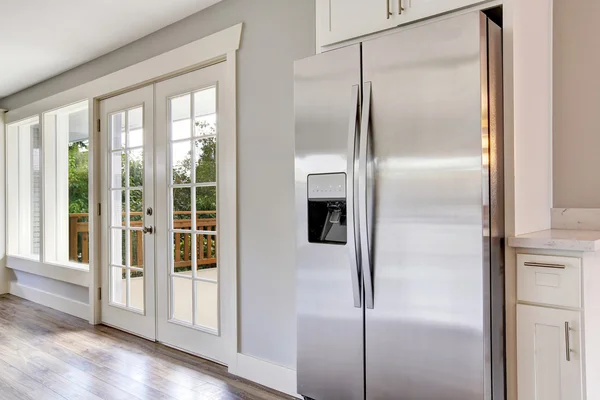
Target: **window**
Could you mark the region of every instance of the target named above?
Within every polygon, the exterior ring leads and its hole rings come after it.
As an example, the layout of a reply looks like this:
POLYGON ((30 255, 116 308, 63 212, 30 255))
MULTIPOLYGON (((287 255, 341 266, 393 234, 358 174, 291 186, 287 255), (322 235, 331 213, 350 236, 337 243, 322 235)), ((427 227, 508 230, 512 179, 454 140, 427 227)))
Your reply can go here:
POLYGON ((44 202, 44 260, 51 263, 87 265, 89 261, 88 156, 89 141, 88 102, 86 101, 43 114, 44 132, 44 179, 45 183, 44 202))
POLYGON ((14 255, 36 260, 40 260, 41 242, 41 194, 42 186, 41 163, 41 136, 38 116, 27 120, 7 125, 7 201, 8 205, 7 222, 8 226, 7 237, 7 251, 8 255, 14 255))

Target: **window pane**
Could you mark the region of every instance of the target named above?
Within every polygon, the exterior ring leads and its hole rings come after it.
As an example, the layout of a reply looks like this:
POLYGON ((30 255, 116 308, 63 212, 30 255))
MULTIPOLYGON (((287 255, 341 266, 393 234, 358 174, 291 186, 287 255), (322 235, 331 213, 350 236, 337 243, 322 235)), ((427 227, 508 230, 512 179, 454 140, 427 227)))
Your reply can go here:
POLYGON ((216 138, 212 137, 213 138, 208 138, 196 140, 194 145, 195 147, 195 154, 196 182, 201 183, 216 182, 216 138))
MULTIPOLYGON (((9 195, 7 199, 8 211, 8 250, 10 254, 39 260, 40 255, 41 239, 42 189, 41 140, 39 119, 36 117, 7 127, 7 168, 9 172, 7 178, 7 187, 9 195)), ((66 225, 67 219, 62 223, 66 225)))
POLYGON ((171 140, 177 140, 191 137, 190 115, 191 101, 191 96, 188 94, 178 97, 170 99, 171 134, 171 140))
POLYGON ((172 184, 187 184, 191 183, 191 141, 185 141, 181 142, 172 143, 171 147, 172 149, 171 153, 172 171, 172 184))

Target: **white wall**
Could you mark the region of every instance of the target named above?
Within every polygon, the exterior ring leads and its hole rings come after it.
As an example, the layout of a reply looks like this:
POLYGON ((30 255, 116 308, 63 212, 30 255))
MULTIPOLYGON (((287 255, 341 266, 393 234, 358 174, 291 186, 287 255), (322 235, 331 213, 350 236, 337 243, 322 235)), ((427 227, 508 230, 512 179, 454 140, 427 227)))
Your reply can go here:
POLYGON ((9 276, 10 284, 17 284, 44 291, 50 293, 57 294, 69 300, 73 300, 82 303, 88 304, 89 302, 88 288, 86 287, 52 279, 45 277, 28 273, 23 271, 9 270, 10 272, 9 276))
MULTIPOLYGON (((14 95, 0 100, 0 108, 14 109, 68 89, 178 47, 240 22, 244 22, 242 42, 238 57, 238 166, 239 288, 239 346, 242 353, 294 369, 296 364, 295 273, 294 200, 293 61, 315 53, 315 6, 313 0, 225 0, 211 7, 93 61, 14 95)), ((43 290, 67 290, 72 294, 80 290, 70 287, 58 287, 42 278, 35 281, 19 272, 16 279, 36 285, 43 290)))
POLYGON ((600 168, 600 158, 597 153, 600 148, 600 137, 597 118, 600 107, 600 48, 598 44, 600 29, 598 22, 600 15, 600 3, 596 0, 580 0, 576 1, 555 1, 554 26, 554 139, 553 154, 554 208, 600 208, 600 180, 597 175, 600 168))

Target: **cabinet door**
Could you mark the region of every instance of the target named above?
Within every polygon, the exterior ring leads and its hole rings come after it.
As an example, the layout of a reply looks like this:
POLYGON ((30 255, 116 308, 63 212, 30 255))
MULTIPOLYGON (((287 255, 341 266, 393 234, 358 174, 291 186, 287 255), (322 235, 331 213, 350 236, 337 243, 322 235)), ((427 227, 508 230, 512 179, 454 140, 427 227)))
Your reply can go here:
POLYGON ((402 7, 406 9, 405 14, 408 20, 412 21, 429 17, 466 7, 472 6, 477 4, 486 2, 488 0, 401 0, 402 7))
POLYGON ((318 40, 319 45, 326 45, 354 38, 393 27, 401 23, 398 19, 398 0, 317 0, 316 4, 318 40))
POLYGON ((581 325, 579 312, 524 305, 518 304, 517 309, 517 338, 518 400, 582 400, 582 388, 580 331, 581 325))

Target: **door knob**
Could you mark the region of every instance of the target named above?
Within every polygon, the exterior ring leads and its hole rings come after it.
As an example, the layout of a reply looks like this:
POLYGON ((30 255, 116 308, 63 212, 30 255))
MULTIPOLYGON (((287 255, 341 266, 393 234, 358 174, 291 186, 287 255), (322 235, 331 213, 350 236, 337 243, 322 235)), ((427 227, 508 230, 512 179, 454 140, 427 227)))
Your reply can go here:
POLYGON ((146 234, 153 234, 154 230, 155 229, 151 226, 147 227, 144 227, 143 229, 143 233, 146 234))

